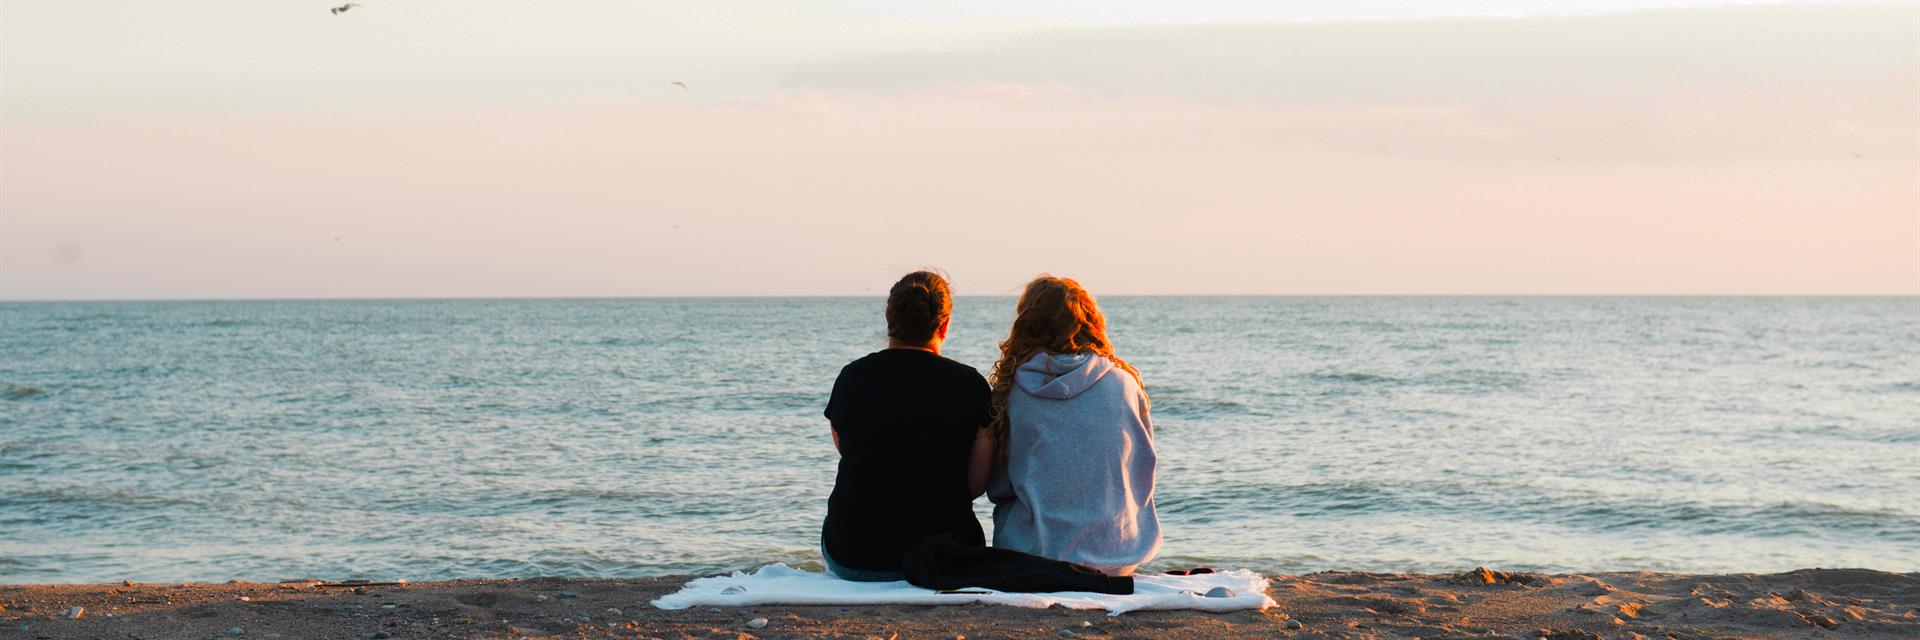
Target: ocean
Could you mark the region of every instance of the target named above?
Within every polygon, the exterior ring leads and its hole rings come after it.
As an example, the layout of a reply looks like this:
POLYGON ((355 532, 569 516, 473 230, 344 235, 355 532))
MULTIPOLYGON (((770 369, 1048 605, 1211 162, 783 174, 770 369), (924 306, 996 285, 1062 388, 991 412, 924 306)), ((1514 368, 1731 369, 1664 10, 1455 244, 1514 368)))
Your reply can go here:
MULTIPOLYGON (((0 583, 652 575, 720 572, 778 562, 818 568, 817 535, 837 460, 821 411, 838 367, 885 344, 879 298, 0 303, 0 583)), ((1103 299, 1120 353, 1144 372, 1161 463, 1157 499, 1166 543, 1149 570, 1200 565, 1292 573, 1329 569, 1446 572, 1484 565, 1507 570, 1570 571, 1766 572, 1818 566, 1920 571, 1920 298, 1789 298, 1115 297, 1103 299)), ((985 371, 1012 315, 1012 298, 958 298, 946 355, 985 371)))

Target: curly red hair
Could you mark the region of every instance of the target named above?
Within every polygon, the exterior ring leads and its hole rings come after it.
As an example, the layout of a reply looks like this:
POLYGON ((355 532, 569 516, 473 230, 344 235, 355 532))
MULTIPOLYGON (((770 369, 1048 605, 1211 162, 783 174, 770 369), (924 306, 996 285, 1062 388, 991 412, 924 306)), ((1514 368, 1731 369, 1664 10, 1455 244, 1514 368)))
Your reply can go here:
POLYGON ((1133 376, 1144 390, 1144 383, 1138 370, 1115 355, 1106 331, 1106 321, 1091 293, 1073 279, 1043 275, 1027 284, 1016 306, 1016 316, 1006 340, 1000 343, 1001 355, 990 373, 992 419, 988 426, 994 441, 995 460, 1004 462, 1008 429, 1006 409, 1016 370, 1023 363, 1041 352, 1055 354, 1090 353, 1105 357, 1133 376))

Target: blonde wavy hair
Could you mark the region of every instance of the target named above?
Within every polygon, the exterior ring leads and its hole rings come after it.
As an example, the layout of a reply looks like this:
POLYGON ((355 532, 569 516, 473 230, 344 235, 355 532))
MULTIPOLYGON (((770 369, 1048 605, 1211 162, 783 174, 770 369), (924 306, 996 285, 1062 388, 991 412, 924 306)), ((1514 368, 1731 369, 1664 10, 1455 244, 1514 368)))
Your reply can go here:
POLYGON ((1001 355, 989 375, 991 391, 991 420, 988 428, 993 439, 996 463, 1005 463, 1008 431, 1007 402, 1019 366, 1039 353, 1062 354, 1089 353, 1103 356, 1133 376, 1144 391, 1144 382, 1138 370, 1115 355, 1106 331, 1106 322, 1092 294, 1073 279, 1043 275, 1027 284, 1016 305, 1016 316, 1006 340, 1000 343, 1001 355))

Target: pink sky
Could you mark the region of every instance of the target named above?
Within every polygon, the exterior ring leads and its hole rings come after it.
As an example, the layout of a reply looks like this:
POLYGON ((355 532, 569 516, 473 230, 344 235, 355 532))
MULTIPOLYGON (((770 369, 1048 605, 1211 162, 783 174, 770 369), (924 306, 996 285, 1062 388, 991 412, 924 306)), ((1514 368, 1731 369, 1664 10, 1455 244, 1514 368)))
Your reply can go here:
POLYGON ((460 74, 435 64, 383 74, 354 67, 331 72, 302 53, 289 78, 259 73, 259 60, 163 78, 99 68, 38 63, 62 47, 49 38, 17 40, 20 20, 9 15, 0 60, 0 299, 864 294, 882 290, 899 272, 925 264, 947 268, 965 294, 1005 294, 1039 271, 1070 274, 1106 294, 1920 294, 1920 5, 1706 9, 1584 17, 1027 29, 929 35, 938 45, 905 45, 876 36, 863 51, 725 59, 698 78, 618 66, 578 43, 460 74))

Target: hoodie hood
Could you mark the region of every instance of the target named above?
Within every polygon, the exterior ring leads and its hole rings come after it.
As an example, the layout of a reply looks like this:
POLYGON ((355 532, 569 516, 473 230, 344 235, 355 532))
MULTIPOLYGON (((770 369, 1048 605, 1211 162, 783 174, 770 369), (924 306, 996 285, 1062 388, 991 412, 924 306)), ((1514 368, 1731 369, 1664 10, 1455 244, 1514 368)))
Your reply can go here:
POLYGON ((1042 352, 1020 365, 1015 372, 1015 385, 1033 397, 1052 399, 1069 399, 1091 388, 1103 377, 1116 368, 1108 358, 1091 353, 1053 354, 1042 352))

